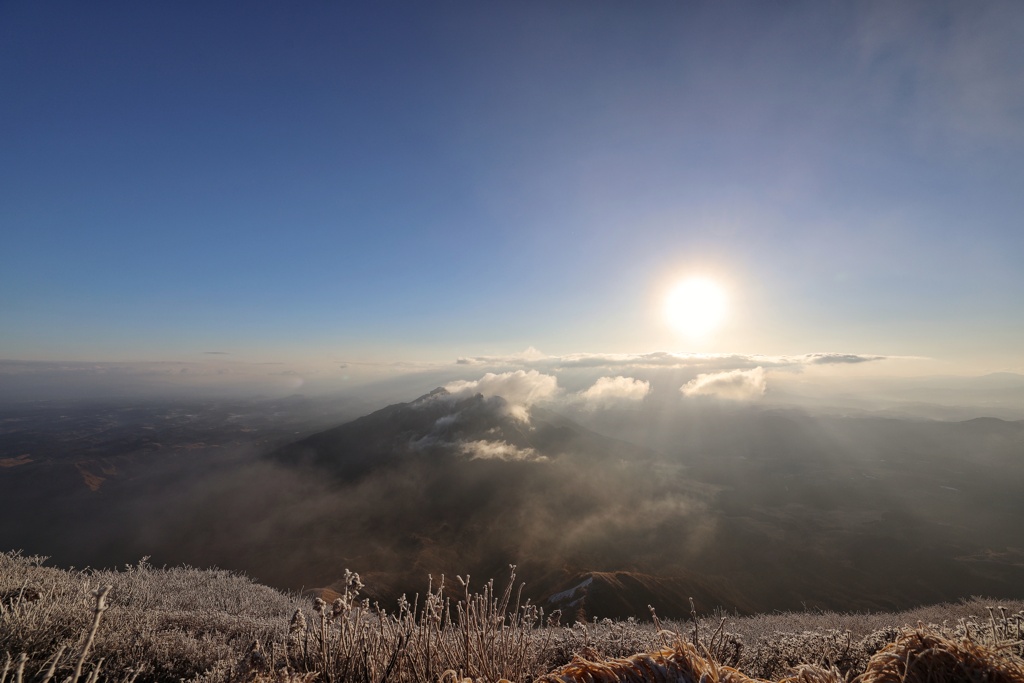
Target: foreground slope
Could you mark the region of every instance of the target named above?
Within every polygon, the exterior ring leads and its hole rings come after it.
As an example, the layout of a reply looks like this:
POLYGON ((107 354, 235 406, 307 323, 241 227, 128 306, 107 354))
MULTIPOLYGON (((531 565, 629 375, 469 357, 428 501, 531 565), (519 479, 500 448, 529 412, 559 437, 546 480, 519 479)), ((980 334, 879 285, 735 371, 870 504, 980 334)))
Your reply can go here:
POLYGON ((350 574, 345 593, 333 604, 285 595, 228 572, 187 568, 157 569, 143 563, 117 571, 63 570, 43 566, 41 559, 0 552, 0 663, 0 680, 36 681, 81 679, 149 682, 187 680, 205 683, 246 683, 256 680, 310 680, 404 682, 439 680, 450 670, 486 683, 503 679, 524 683, 548 674, 547 681, 605 680, 598 677, 618 669, 623 680, 650 679, 653 665, 714 670, 725 664, 752 676, 778 680, 808 665, 820 667, 816 677, 798 680, 843 681, 864 670, 885 672, 887 665, 897 677, 872 679, 918 681, 890 665, 912 658, 918 673, 953 672, 954 677, 924 680, 964 680, 968 672, 985 681, 1019 681, 1024 602, 1000 604, 979 600, 934 606, 897 614, 786 613, 720 620, 716 618, 677 622, 652 623, 599 621, 558 626, 544 613, 516 598, 514 580, 472 588, 434 585, 416 604, 404 602, 378 608, 362 603, 360 578, 350 574), (684 658, 668 661, 658 653, 667 645, 684 658))

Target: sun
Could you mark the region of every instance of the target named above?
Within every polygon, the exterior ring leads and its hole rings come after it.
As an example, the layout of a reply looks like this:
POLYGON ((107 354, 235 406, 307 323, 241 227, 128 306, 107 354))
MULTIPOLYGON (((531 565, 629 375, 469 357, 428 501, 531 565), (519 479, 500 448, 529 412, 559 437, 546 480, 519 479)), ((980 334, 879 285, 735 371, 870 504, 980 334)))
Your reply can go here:
POLYGON ((670 289, 665 299, 664 310, 665 319, 669 325, 679 332, 691 338, 699 338, 706 337, 718 328, 726 317, 728 304, 724 289, 714 281, 701 277, 692 277, 681 281, 670 289))

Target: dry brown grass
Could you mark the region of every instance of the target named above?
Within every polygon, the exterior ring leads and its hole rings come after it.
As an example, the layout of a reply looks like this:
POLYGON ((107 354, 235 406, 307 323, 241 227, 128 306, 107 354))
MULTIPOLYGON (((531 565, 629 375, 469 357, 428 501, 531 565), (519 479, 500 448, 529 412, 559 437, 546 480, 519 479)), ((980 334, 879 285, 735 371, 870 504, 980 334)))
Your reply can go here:
POLYGON ((933 631, 919 629, 905 634, 879 652, 869 661, 866 671, 855 679, 857 683, 1024 683, 1024 661, 1010 651, 1008 647, 993 647, 977 643, 967 638, 953 640, 933 631))
POLYGON ((748 677, 731 667, 718 665, 713 659, 703 657, 691 643, 677 642, 673 648, 665 648, 657 652, 637 654, 626 658, 615 658, 595 661, 578 655, 568 664, 538 679, 537 683, 750 683, 757 680, 748 677))
MULTIPOLYGON (((991 646, 977 643, 967 638, 956 640, 922 627, 902 635, 871 658, 865 671, 852 679, 854 683, 1024 683, 1024 661, 1011 651, 1010 644, 991 646)), ((769 683, 765 679, 753 678, 734 668, 717 664, 705 649, 702 654, 692 643, 677 640, 673 647, 623 658, 608 658, 576 656, 573 661, 538 679, 536 683, 769 683)), ((779 683, 845 683, 849 678, 833 667, 827 668, 813 664, 802 664, 792 668, 789 674, 779 679, 779 683)))

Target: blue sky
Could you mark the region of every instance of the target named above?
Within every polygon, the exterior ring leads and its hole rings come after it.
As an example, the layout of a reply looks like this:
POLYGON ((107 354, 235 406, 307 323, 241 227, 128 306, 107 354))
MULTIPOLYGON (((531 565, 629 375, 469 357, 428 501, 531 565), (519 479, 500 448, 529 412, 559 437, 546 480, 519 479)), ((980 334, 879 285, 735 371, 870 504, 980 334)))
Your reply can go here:
POLYGON ((437 362, 537 348, 548 354, 687 352, 742 354, 854 353, 931 359, 947 372, 1024 371, 1024 6, 1017 2, 789 3, 436 2, 268 3, 9 3, 0 6, 0 358, 18 361, 209 361, 216 350, 239 362, 437 362), (716 278, 730 295, 728 322, 711 339, 683 340, 664 322, 659 307, 667 286, 693 272, 716 278))

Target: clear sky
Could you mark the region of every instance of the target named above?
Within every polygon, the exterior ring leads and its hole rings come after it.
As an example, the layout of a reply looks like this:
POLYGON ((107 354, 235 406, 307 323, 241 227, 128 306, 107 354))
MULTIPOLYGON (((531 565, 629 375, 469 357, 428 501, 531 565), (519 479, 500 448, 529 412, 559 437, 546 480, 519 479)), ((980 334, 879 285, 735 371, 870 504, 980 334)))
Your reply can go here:
POLYGON ((845 353, 934 359, 951 372, 1024 371, 1024 4, 1017 2, 516 2, 120 2, 4 2, 0 8, 0 358, 16 361, 207 361, 212 353, 242 362, 434 362, 539 349, 546 354, 688 352, 743 354, 845 353), (713 279, 726 292, 729 310, 719 329, 699 340, 683 337, 664 320, 661 303, 674 281, 694 273, 713 279))

